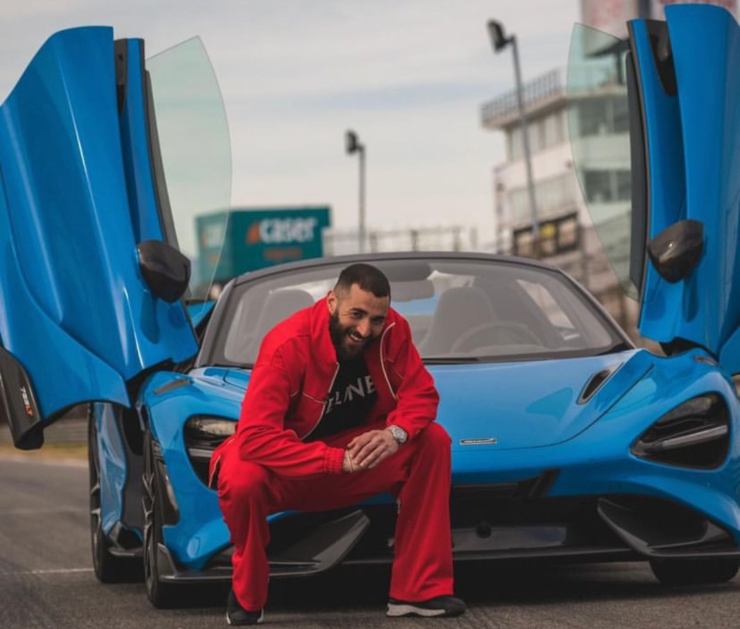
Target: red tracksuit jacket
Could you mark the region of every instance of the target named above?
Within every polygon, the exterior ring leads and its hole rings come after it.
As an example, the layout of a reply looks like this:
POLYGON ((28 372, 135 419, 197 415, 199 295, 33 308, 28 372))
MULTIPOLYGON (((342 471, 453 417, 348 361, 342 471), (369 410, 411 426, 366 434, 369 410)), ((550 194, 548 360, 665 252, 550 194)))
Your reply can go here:
MULTIPOLYGON (((299 478, 342 473, 343 449, 330 447, 322 441, 304 442, 321 420, 327 399, 339 368, 329 329, 330 314, 325 297, 311 307, 299 311, 273 328, 264 338, 244 398, 236 434, 215 451, 211 461, 211 477, 225 448, 238 447, 241 458, 262 465, 280 475, 299 478)), ((413 344, 408 322, 393 309, 389 309, 382 333, 364 348, 364 359, 377 391, 377 398, 366 424, 382 423, 399 425, 407 432, 410 440, 435 419, 439 398, 432 379, 413 344)))

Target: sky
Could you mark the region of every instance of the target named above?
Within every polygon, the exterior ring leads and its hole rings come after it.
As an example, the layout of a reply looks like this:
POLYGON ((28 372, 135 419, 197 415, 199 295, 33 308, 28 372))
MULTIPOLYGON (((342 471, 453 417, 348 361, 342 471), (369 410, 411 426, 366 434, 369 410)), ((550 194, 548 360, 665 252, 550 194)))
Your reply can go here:
POLYGON ((513 69, 510 51, 494 56, 486 33, 486 21, 495 17, 518 36, 524 81, 566 63, 571 27, 579 18, 579 0, 210 0, 116 0, 2 0, 0 7, 0 99, 4 99, 37 49, 55 30, 82 25, 111 25, 117 37, 143 37, 148 57, 196 35, 200 36, 208 52, 223 94, 232 145, 233 166, 232 205, 257 207, 330 204, 336 228, 354 228, 357 223, 358 164, 355 156, 345 155, 344 131, 354 128, 367 148, 367 220, 369 228, 398 229, 427 226, 477 226, 482 241, 493 236, 492 167, 504 159, 502 134, 482 129, 479 108, 487 100, 513 88, 513 69))

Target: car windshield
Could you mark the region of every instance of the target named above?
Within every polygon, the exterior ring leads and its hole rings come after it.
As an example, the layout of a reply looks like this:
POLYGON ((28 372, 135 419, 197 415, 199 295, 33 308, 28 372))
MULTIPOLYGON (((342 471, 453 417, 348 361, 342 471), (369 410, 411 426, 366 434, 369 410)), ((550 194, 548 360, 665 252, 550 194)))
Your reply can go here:
MULTIPOLYGON (((615 327, 575 285, 560 273, 531 265, 501 261, 430 259, 385 259, 372 262, 388 275, 391 285, 391 305, 409 321, 414 340, 423 358, 429 362, 467 362, 536 359, 599 354, 623 344, 624 340, 615 327)), ((212 364, 249 366, 255 361, 263 336, 277 323, 299 309, 310 306, 327 294, 344 266, 345 262, 286 271, 236 285, 229 295, 208 360, 212 364)))

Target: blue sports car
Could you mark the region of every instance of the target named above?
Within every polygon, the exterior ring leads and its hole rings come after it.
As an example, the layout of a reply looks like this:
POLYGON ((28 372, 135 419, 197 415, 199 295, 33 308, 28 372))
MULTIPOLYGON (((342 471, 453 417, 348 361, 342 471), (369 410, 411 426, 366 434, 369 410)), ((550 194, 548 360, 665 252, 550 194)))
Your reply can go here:
MULTIPOLYGON (((215 303, 186 303, 190 274, 188 223, 175 216, 195 193, 188 186, 212 177, 228 160, 221 148, 218 103, 198 108, 211 114, 207 126, 185 125, 176 99, 188 91, 171 77, 179 71, 192 87, 194 55, 146 61, 141 40, 114 40, 110 28, 94 27, 58 32, 41 49, 2 107, 0 119, 0 339, 1 408, 18 448, 41 448, 44 428, 76 404, 89 403, 90 521, 95 574, 108 583, 143 567, 148 597, 157 607, 177 602, 177 584, 230 579, 230 542, 207 471, 211 451, 233 432, 262 336, 278 321, 324 296, 346 264, 365 259, 380 267, 392 281, 392 305, 409 320, 416 343, 442 395, 438 418, 453 438, 452 522, 455 560, 539 557, 602 560, 648 560, 659 580, 668 583, 709 583, 732 579, 740 566, 740 406, 732 376, 740 372, 740 30, 728 12, 709 6, 670 6, 666 22, 634 21, 622 52, 630 103, 632 176, 630 275, 640 298, 640 332, 663 346, 665 357, 638 348, 585 290, 562 272, 536 261, 484 254, 402 253, 313 260, 248 273, 229 282, 215 303), (205 130, 194 158, 181 145, 200 129, 205 130), (170 162, 184 153, 195 172, 182 174, 170 162), (177 132, 170 134, 165 120, 170 113, 177 132)), ((272 576, 313 575, 337 565, 387 562, 393 554, 394 503, 382 494, 366 504, 331 513, 282 512, 271 515, 272 542, 269 550, 272 576)), ((616 54, 588 47, 588 55, 616 54)))

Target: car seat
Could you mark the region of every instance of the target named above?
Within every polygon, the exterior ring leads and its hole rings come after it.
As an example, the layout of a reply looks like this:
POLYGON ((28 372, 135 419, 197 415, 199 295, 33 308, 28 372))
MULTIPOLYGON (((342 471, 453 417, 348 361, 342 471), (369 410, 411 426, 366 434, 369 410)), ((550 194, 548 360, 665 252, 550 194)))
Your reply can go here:
POLYGON ((474 287, 452 287, 441 293, 429 330, 420 348, 421 352, 424 356, 432 356, 443 355, 450 352, 457 339, 469 329, 491 321, 494 315, 492 306, 487 296, 481 289, 474 287))

